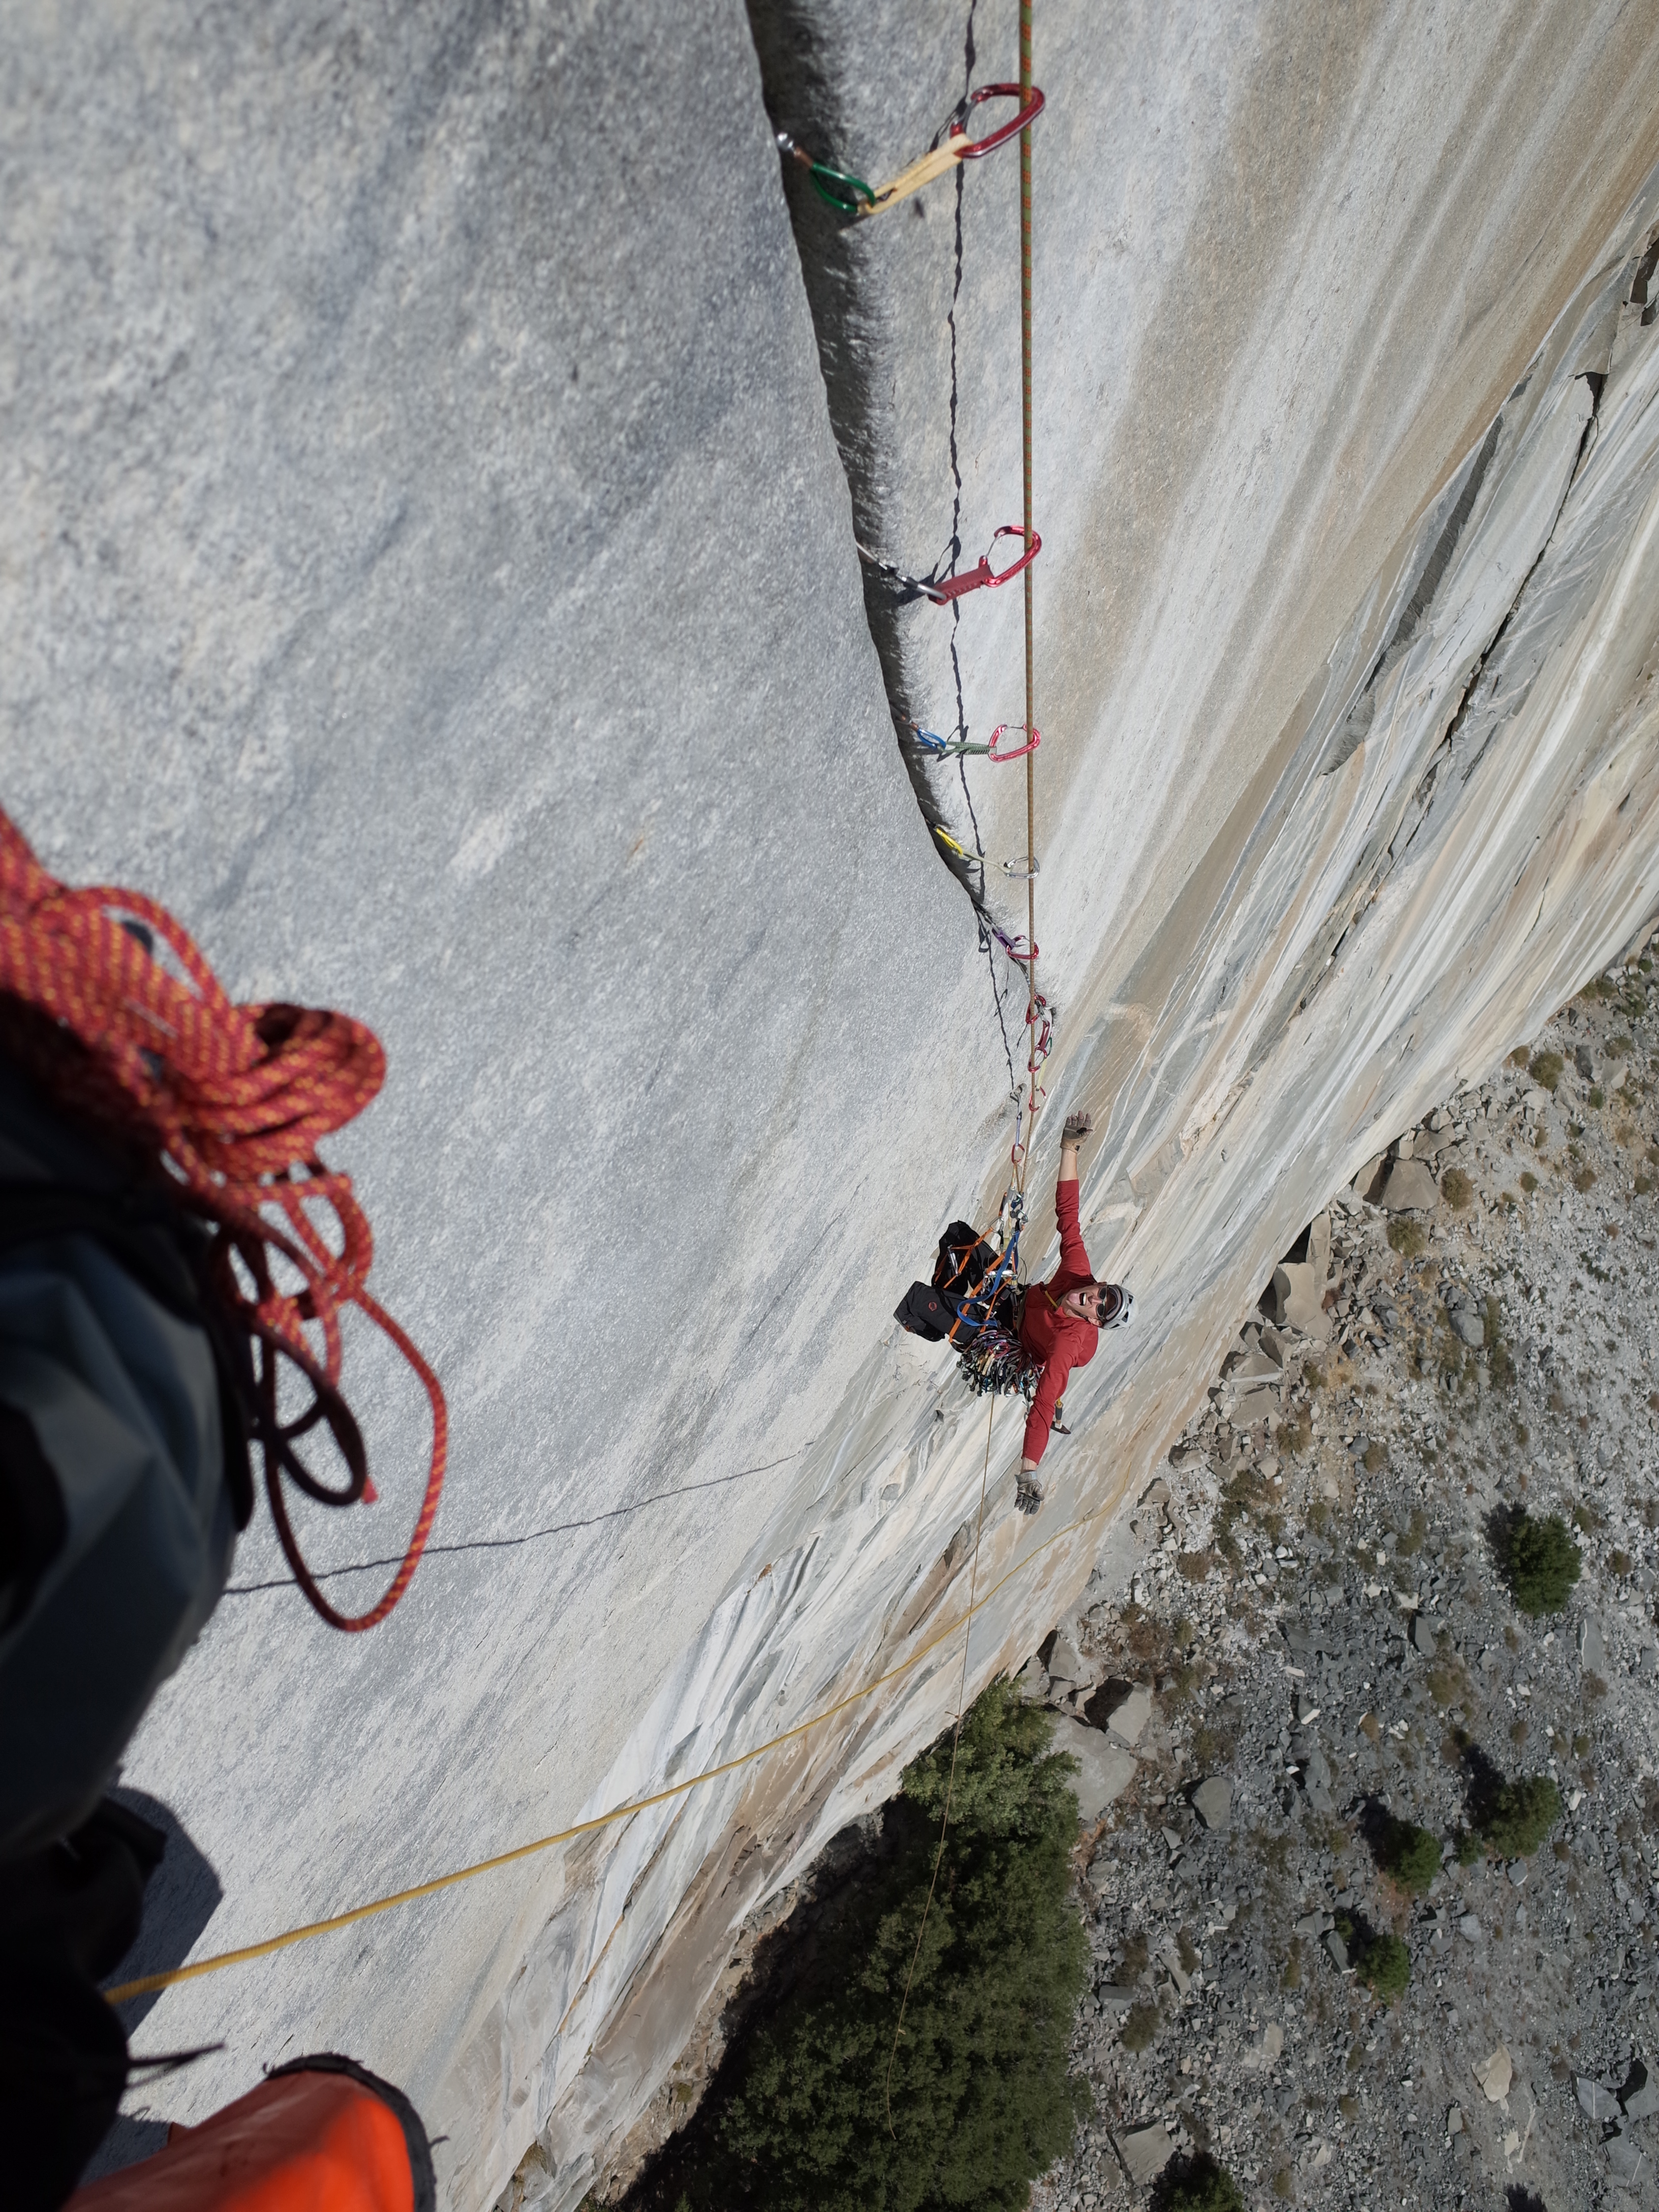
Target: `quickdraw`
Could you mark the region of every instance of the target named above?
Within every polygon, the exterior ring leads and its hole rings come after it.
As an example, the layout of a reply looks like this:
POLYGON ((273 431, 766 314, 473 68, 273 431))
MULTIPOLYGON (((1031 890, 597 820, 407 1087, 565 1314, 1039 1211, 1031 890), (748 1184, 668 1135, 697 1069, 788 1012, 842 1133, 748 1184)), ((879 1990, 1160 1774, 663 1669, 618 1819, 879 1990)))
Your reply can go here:
MULTIPOLYGON (((1000 572, 991 568, 989 547, 974 568, 924 589, 937 604, 948 604, 976 589, 1000 586, 1028 568, 1042 550, 1041 536, 1033 529, 1026 551, 1016 562, 1000 572)), ((1022 526, 1000 526, 993 534, 992 547, 1003 537, 1016 537, 1024 540, 1027 534, 1022 526)))
POLYGON ((1031 1042, 1031 1056, 1027 1063, 1028 1072, 1036 1076, 1052 1051, 1054 1013, 1048 1001, 1040 993, 1035 994, 1028 1009, 1025 1025, 1033 1032, 1031 1042))
POLYGON ((995 83, 971 91, 957 106, 932 147, 889 183, 874 190, 864 179, 816 160, 785 131, 775 133, 780 152, 807 170, 811 185, 823 200, 839 212, 854 219, 876 215, 915 193, 963 161, 981 158, 1009 142, 1033 122, 1046 105, 1043 92, 1035 86, 1024 96, 1018 83, 995 83), (1012 119, 979 139, 969 138, 965 126, 969 112, 992 99, 1012 99, 1019 105, 1012 119))
POLYGON ((1027 744, 1012 750, 998 751, 997 742, 1007 729, 1023 729, 1024 725, 1006 724, 996 726, 988 742, 982 744, 962 738, 947 739, 913 721, 908 726, 924 749, 939 758, 957 758, 973 756, 986 757, 997 764, 1005 764, 1036 750, 1041 742, 1041 732, 1031 732, 1027 744))
MULTIPOLYGON (((866 562, 908 593, 927 598, 934 605, 947 605, 976 589, 998 587, 1028 568, 1042 550, 1042 537, 1033 529, 1027 550, 1012 564, 1000 571, 993 570, 989 556, 998 540, 1006 536, 1025 539, 1024 526, 1011 525, 999 527, 993 534, 992 544, 973 568, 944 578, 915 576, 883 559, 856 540, 856 550, 866 562)), ((1002 757, 1019 757, 1011 753, 1002 757)))
POLYGON ((1012 937, 995 922, 989 922, 988 926, 992 935, 1010 960, 1017 965, 1029 966, 1035 963, 1040 957, 1040 948, 1018 934, 1012 937))
POLYGON ((1041 744, 1041 732, 1023 724, 1006 723, 996 726, 986 750, 991 760, 999 764, 1008 763, 1036 751, 1041 744), (1009 729, 1018 729, 1026 732, 1027 744, 1012 750, 997 751, 997 740, 1009 729))
POLYGON ((947 849, 969 863, 983 868, 983 856, 967 849, 957 839, 939 824, 933 824, 933 832, 947 849))

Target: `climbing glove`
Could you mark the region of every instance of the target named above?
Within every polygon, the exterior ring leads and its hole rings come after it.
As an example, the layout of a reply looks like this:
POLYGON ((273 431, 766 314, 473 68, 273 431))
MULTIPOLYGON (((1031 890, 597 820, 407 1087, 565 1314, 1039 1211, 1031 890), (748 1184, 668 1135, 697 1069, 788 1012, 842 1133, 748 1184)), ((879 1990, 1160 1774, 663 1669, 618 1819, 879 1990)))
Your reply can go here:
POLYGON ((1028 1516, 1036 1514, 1043 1502, 1044 1492, 1042 1486, 1034 1474, 1022 1471, 1017 1479, 1015 1504, 1020 1512, 1028 1516))
POLYGON ((1092 1128, 1092 1115, 1088 1110, 1079 1110, 1068 1115, 1063 1126, 1062 1142, 1074 1145, 1090 1134, 1092 1128))

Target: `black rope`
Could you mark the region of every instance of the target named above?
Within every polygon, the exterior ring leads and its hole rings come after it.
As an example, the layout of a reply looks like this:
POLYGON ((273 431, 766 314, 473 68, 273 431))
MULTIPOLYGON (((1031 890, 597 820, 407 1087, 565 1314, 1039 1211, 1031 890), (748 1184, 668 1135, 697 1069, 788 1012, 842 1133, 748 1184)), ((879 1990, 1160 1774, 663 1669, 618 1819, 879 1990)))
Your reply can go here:
MULTIPOLYGON (((781 1459, 648 1496, 589 1517, 542 1528, 517 1535, 428 1544, 424 1556, 516 1548, 556 1536, 593 1528, 660 1504, 771 1471, 800 1457, 811 1443, 781 1459)), ((400 1565, 402 1554, 394 1558, 370 1559, 313 1573, 318 1583, 354 1573, 400 1565)), ((228 1584, 223 1595, 248 1595, 295 1586, 292 1577, 281 1577, 249 1584, 228 1584)))

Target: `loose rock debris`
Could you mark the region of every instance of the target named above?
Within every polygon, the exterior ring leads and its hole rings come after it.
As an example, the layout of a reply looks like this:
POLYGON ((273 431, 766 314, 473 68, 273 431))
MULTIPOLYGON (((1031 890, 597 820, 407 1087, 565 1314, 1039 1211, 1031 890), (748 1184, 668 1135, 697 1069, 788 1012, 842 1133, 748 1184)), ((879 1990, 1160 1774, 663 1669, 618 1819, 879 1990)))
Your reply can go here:
POLYGON ((1159 1480, 1133 1513, 1138 1553, 1127 1595, 1097 1583, 1026 1669, 1023 1685, 1134 1768, 1086 1828, 1079 1863, 1097 1969, 1073 2043, 1097 2110, 1031 2199, 1044 2212, 1135 2201, 1176 2150, 1210 2149, 1235 2172, 1249 2200, 1347 2207, 1659 2204, 1659 1346, 1653 1301, 1659 1234, 1659 981, 1646 963, 1609 972, 1553 1022, 1532 1050, 1448 1101, 1363 1171, 1288 1255, 1159 1480), (1570 1522, 1583 1566, 1565 1613, 1531 1620, 1513 1604, 1498 1558, 1504 1518, 1519 1508, 1570 1522), (1552 1776, 1565 1815, 1530 1859, 1491 1860, 1469 1837, 1482 1778, 1552 1776), (1380 1837, 1391 1817, 1442 1839, 1442 1870, 1418 1897, 1380 1870, 1380 1837), (1411 1983, 1392 2007, 1376 2000, 1351 1963, 1370 1931, 1400 1935, 1411 1955, 1411 1983))

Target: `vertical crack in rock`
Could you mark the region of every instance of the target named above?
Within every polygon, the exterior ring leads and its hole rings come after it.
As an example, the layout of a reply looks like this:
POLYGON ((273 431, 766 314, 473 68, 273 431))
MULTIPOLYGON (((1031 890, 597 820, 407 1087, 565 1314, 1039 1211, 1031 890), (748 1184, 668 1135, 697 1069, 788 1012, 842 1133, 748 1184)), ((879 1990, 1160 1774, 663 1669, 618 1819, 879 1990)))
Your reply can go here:
MULTIPOLYGON (((855 538, 864 545, 879 544, 886 502, 879 457, 891 427, 874 363, 894 354, 896 340, 875 307, 876 289, 866 281, 866 236, 822 200, 799 167, 785 163, 784 187, 815 334, 831 423, 848 485, 855 538)), ((802 0, 746 0, 766 110, 773 126, 817 153, 845 143, 847 122, 818 54, 823 33, 802 0)), ((926 720, 927 708, 915 697, 900 636, 899 615, 915 596, 866 568, 864 579, 866 613, 884 678, 899 750, 927 829, 959 834, 932 782, 933 756, 915 740, 912 726, 926 720)), ((946 572, 959 557, 963 485, 957 437, 957 310, 962 287, 963 171, 955 173, 949 440, 953 504, 950 533, 935 551, 934 571, 946 572)), ((981 866, 952 854, 934 839, 934 849, 982 918, 990 913, 981 866)), ((967 729, 956 633, 961 608, 952 604, 951 653, 959 736, 967 729)), ((969 0, 963 23, 963 91, 970 86, 976 58, 974 32, 977 0, 969 0)), ((959 763, 960 787, 976 844, 979 829, 965 772, 959 763)))

